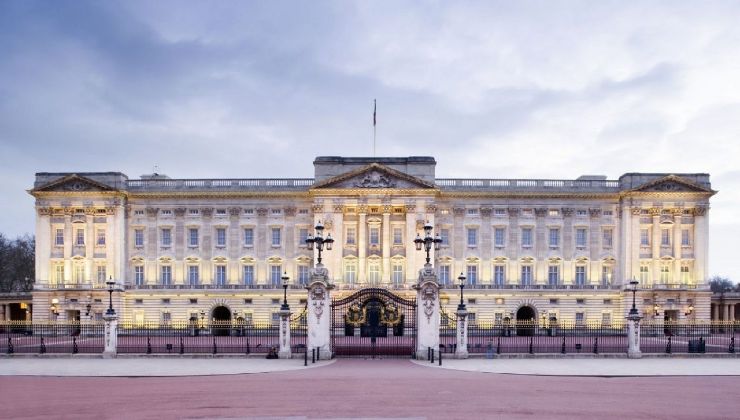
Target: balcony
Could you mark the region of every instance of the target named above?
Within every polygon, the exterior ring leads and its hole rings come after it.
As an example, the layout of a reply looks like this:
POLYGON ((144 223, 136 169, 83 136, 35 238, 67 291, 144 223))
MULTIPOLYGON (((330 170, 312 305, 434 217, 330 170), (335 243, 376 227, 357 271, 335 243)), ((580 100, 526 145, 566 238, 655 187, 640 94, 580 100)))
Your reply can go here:
MULTIPOLYGON (((249 285, 243 284, 227 284, 223 285, 207 284, 199 284, 195 285, 185 284, 172 284, 168 285, 158 284, 146 284, 142 285, 127 285, 124 287, 128 290, 275 290, 282 289, 282 285, 264 284, 253 284, 249 285)), ((288 288, 291 290, 298 290, 305 289, 306 286, 302 284, 290 284, 288 288)))
POLYGON ((44 290, 44 289, 55 290, 83 290, 106 289, 108 286, 103 282, 69 282, 61 283, 49 282, 45 285, 37 284, 34 288, 44 290))
POLYGON ((161 179, 127 180, 127 191, 138 192, 186 191, 272 191, 276 190, 289 191, 305 191, 313 185, 314 180, 310 178, 276 178, 274 179, 161 179))
POLYGON ((614 193, 620 190, 619 180, 555 180, 533 179, 451 179, 438 179, 434 182, 443 190, 480 190, 496 192, 516 191, 539 192, 571 192, 614 193))

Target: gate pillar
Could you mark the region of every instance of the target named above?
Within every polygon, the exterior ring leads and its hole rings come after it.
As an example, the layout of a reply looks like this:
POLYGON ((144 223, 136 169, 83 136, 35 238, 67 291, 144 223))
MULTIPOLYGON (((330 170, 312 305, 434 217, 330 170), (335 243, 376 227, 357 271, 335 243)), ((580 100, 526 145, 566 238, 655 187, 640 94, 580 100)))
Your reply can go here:
POLYGON ((319 348, 319 359, 328 359, 332 358, 331 351, 331 302, 330 291, 334 287, 329 281, 328 270, 319 263, 312 271, 309 284, 307 287, 308 292, 307 321, 307 352, 319 348))
POLYGON ((104 339, 105 337, 104 347, 103 358, 112 358, 116 357, 117 353, 117 333, 118 317, 115 313, 113 314, 105 314, 104 317, 105 326, 104 329, 104 339))
POLYGON ((456 343, 455 358, 460 359, 468 359, 468 344, 467 346, 468 339, 467 334, 468 318, 468 314, 467 310, 463 309, 459 309, 457 312, 457 322, 456 339, 457 339, 456 343))
POLYGON ((280 346, 278 354, 280 359, 289 359, 292 357, 291 346, 291 338, 290 317, 291 313, 290 310, 279 310, 280 322, 280 346))
POLYGON ((435 352, 439 351, 440 315, 439 286, 435 272, 430 264, 426 264, 419 272, 418 283, 413 287, 417 292, 417 318, 416 322, 417 328, 417 338, 416 359, 425 359, 429 348, 432 348, 435 352))
POLYGON ((642 354, 640 348, 640 323, 641 317, 637 314, 631 314, 627 317, 628 327, 628 358, 641 358, 642 354))

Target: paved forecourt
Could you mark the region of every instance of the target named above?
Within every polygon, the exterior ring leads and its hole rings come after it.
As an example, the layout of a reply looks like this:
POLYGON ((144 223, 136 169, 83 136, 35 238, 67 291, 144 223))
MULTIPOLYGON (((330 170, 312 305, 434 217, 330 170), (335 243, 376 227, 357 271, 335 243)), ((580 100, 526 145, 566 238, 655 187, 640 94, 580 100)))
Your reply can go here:
POLYGON ((180 357, 121 357, 114 359, 105 359, 85 357, 13 357, 0 359, 0 376, 57 376, 80 377, 154 377, 246 374, 276 372, 295 370, 321 366, 333 363, 333 361, 319 361, 313 365, 309 359, 308 366, 304 367, 304 359, 273 359, 234 357, 214 358, 180 357))
POLYGON ((415 363, 433 368, 504 374, 560 376, 604 376, 609 377, 632 376, 740 376, 740 359, 736 358, 663 357, 659 358, 649 357, 637 359, 599 357, 595 358, 511 358, 489 359, 478 358, 462 359, 444 359, 441 368, 437 363, 433 364, 427 361, 414 361, 415 363))

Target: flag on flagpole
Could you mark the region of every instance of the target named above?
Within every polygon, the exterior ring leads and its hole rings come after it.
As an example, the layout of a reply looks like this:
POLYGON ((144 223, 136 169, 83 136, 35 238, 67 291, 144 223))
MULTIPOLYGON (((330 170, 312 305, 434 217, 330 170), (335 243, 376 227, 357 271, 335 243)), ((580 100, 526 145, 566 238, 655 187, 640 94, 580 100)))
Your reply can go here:
POLYGON ((373 125, 375 128, 376 124, 376 110, 377 108, 376 101, 374 98, 374 104, 373 121, 373 125))

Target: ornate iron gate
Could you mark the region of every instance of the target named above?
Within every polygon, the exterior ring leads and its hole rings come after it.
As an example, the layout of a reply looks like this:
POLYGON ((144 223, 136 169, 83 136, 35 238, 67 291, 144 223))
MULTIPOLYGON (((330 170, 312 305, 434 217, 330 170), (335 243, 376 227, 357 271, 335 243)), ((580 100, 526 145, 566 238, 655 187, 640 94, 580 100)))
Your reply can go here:
POLYGON ((382 288, 367 288, 359 291, 345 298, 332 300, 332 349, 335 356, 342 357, 377 357, 381 356, 414 357, 416 342, 416 299, 406 300, 382 288))

